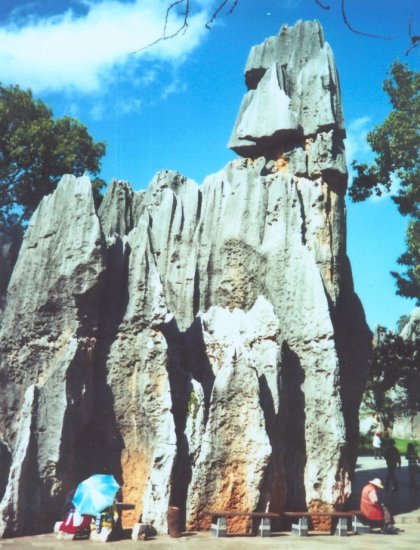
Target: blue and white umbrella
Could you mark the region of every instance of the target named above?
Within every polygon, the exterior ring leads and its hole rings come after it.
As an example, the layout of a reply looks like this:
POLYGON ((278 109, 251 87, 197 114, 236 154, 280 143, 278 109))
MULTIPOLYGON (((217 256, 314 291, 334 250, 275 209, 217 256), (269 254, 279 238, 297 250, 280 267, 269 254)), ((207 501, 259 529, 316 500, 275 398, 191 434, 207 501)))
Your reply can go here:
POLYGON ((72 501, 77 511, 81 514, 92 515, 96 515, 114 503, 115 496, 120 487, 112 475, 99 474, 95 474, 80 483, 77 488, 72 501))

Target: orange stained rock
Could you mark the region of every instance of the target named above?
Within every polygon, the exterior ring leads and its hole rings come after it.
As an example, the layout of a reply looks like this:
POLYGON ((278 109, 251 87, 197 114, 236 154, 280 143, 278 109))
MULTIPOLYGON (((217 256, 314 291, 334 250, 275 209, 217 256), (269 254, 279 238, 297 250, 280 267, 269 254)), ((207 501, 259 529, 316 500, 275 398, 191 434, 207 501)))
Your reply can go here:
POLYGON ((286 173, 288 170, 288 163, 287 159, 283 156, 280 156, 275 162, 275 172, 279 172, 286 173))
MULTIPOLYGON (((329 531, 331 528, 331 517, 312 517, 311 520, 313 527, 314 531, 329 531)), ((333 511, 333 506, 318 499, 313 499, 308 506, 308 511, 316 513, 327 512, 333 511)))
POLYGON ((122 515, 122 524, 123 528, 131 528, 137 522, 142 511, 141 507, 143 500, 150 471, 151 457, 140 451, 134 450, 130 450, 126 448, 122 452, 121 458, 122 474, 124 483, 123 486, 123 499, 125 503, 135 504, 135 510, 124 511, 122 515))
POLYGON ((314 141, 314 138, 312 137, 309 137, 305 138, 305 146, 304 144, 305 151, 308 151, 311 147, 314 141))
MULTIPOLYGON (((187 523, 187 529, 195 530, 208 530, 211 525, 211 517, 205 513, 208 510, 235 511, 254 511, 256 503, 252 502, 249 495, 246 490, 247 484, 246 480, 245 465, 238 463, 230 465, 221 475, 223 479, 220 489, 213 501, 209 501, 207 505, 195 514, 187 523)), ((251 519, 247 517, 240 517, 228 518, 228 533, 242 533, 249 532, 251 527, 251 519)))

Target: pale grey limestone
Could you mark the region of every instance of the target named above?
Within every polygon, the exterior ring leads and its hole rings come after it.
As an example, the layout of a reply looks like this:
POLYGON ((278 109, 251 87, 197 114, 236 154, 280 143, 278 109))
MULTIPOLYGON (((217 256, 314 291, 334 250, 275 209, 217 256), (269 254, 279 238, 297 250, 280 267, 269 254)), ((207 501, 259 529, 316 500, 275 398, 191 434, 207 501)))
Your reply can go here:
POLYGON ((420 307, 417 307, 411 312, 409 320, 403 328, 400 334, 401 337, 405 339, 409 339, 413 340, 420 339, 420 307))
POLYGON ((102 230, 106 236, 113 236, 114 234, 122 236, 128 233, 134 227, 133 200, 134 192, 128 182, 113 180, 109 185, 104 198, 101 203, 98 214, 100 219, 102 230))
POLYGON ((292 132, 297 130, 297 116, 290 107, 291 99, 279 85, 279 81, 277 71, 277 66, 274 62, 273 65, 268 69, 258 85, 258 93, 253 90, 248 92, 247 106, 243 113, 241 120, 237 127, 237 132, 239 139, 256 140, 263 138, 272 138, 276 132, 292 132))
POLYGON ((0 537, 12 535, 16 533, 27 534, 36 531, 36 514, 33 514, 31 508, 36 509, 37 503, 37 481, 32 477, 36 470, 36 446, 34 425, 36 421, 38 391, 35 385, 31 385, 26 389, 22 407, 13 459, 8 475, 6 490, 0 503, 0 537))
MULTIPOLYGON (((276 340, 279 335, 280 327, 271 304, 260 295, 250 312, 238 309, 230 310, 214 306, 201 316, 201 322, 207 354, 214 379, 207 422, 202 430, 201 442, 195 454, 187 501, 187 517, 191 526, 206 520, 204 513, 210 500, 214 509, 241 506, 245 509, 254 509, 258 506, 263 480, 272 451, 261 392, 261 384, 271 397, 275 416, 279 411, 279 350, 276 340)), ((190 414, 202 419, 203 415, 194 410, 190 414)), ((200 399, 198 406, 203 409, 205 403, 200 399)))
MULTIPOLYGON (((36 446, 32 450, 30 475, 23 470, 20 478, 12 482, 21 486, 15 490, 27 494, 27 486, 35 486, 34 494, 38 500, 26 531, 47 529, 52 519, 56 518, 66 481, 62 472, 66 469, 69 477, 70 446, 79 421, 88 421, 89 409, 87 389, 96 340, 99 294, 104 265, 101 231, 94 207, 90 179, 64 176, 53 195, 44 198, 32 218, 25 236, 8 288, 7 301, 0 333, 0 369, 3 397, 0 406, 0 425, 3 436, 13 453, 12 470, 23 443, 19 441, 19 424, 25 391, 32 386, 37 397, 37 407, 31 433, 26 438, 36 438, 36 446)), ((21 533, 24 525, 16 519, 21 503, 13 514, 4 516, 4 532, 21 533)), ((14 488, 10 489, 11 477, 1 504, 9 509, 8 494, 13 496, 14 488)))
POLYGON ((301 22, 252 50, 245 73, 250 91, 246 94, 232 138, 244 156, 204 180, 202 186, 174 171, 160 171, 145 191, 134 193, 127 182, 113 180, 96 215, 89 180, 65 176, 54 193, 44 199, 31 220, 10 284, 0 337, 1 348, 0 386, 6 397, 0 407, 1 448, 11 450, 0 454, 10 474, 1 505, 5 533, 21 534, 20 506, 12 496, 19 486, 26 492, 31 483, 27 474, 17 468, 18 456, 28 456, 29 440, 36 435, 34 478, 38 484, 37 529, 52 528, 67 487, 94 472, 111 471, 122 485, 124 501, 137 504, 126 526, 132 526, 140 517, 165 533, 167 506, 179 506, 184 525, 192 529, 208 528, 210 519, 204 512, 210 508, 249 509, 280 511, 290 507, 324 509, 343 504, 350 494, 358 431, 358 410, 366 379, 371 338, 359 300, 354 293, 349 261, 346 255, 344 137, 338 82, 332 57, 318 22, 301 22), (32 428, 26 420, 25 438, 21 437, 25 390, 33 386, 37 397, 32 428), (257 117, 265 103, 274 116, 257 117))
POLYGON ((249 90, 243 100, 228 146, 241 155, 254 158, 263 155, 276 160, 281 159, 287 163, 287 172, 316 180, 321 174, 326 181, 346 186, 347 171, 345 162, 343 140, 345 136, 340 94, 340 85, 331 48, 324 40, 320 23, 300 21, 293 27, 282 26, 278 36, 269 38, 262 45, 252 47, 245 69, 245 78, 249 90))

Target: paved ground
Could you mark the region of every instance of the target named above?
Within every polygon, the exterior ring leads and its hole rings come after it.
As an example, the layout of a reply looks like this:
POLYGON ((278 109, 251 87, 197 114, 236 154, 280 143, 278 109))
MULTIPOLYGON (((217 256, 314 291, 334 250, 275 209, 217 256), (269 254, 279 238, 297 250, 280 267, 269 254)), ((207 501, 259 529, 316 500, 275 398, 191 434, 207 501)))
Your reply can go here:
MULTIPOLYGON (((153 540, 142 542, 128 540, 106 543, 106 550, 127 550, 141 548, 145 546, 151 550, 249 550, 253 549, 270 550, 322 549, 333 550, 384 550, 384 545, 390 550, 414 550, 419 548, 420 534, 420 523, 416 524, 407 524, 399 534, 391 536, 371 534, 361 535, 350 535, 346 537, 339 537, 328 535, 311 535, 307 537, 297 537, 287 534, 274 535, 269 538, 242 537, 234 536, 223 539, 214 539, 207 533, 187 536, 179 539, 172 539, 167 536, 160 536, 153 540)), ((49 550, 91 550, 103 548, 103 543, 87 541, 59 541, 52 535, 42 535, 40 536, 15 539, 3 539, 0 543, 0 548, 14 550, 34 550, 38 548, 49 550)))
MULTIPOLYGON (((417 476, 417 490, 413 487, 409 487, 408 476, 408 471, 405 458, 402 458, 402 468, 397 471, 397 479, 401 490, 395 492, 391 490, 387 491, 381 491, 381 496, 383 501, 397 518, 401 519, 407 516, 420 516, 420 476, 417 476)), ((363 457, 358 459, 355 478, 353 485, 353 494, 358 496, 355 500, 354 505, 359 508, 358 498, 365 483, 374 478, 380 478, 385 485, 387 471, 385 461, 381 459, 376 460, 372 457, 363 457)))
MULTIPOLYGON (((269 538, 259 538, 244 536, 234 536, 223 539, 215 539, 208 533, 192 533, 177 539, 172 539, 167 536, 159 536, 154 540, 139 542, 124 540, 107 543, 106 550, 122 549, 127 550, 140 548, 145 545, 152 550, 253 550, 257 548, 263 550, 321 549, 334 550, 384 550, 384 545, 390 550, 418 550, 420 546, 420 478, 418 482, 419 487, 416 491, 408 485, 407 469, 405 463, 398 474, 400 485, 400 492, 383 492, 383 499, 396 515, 396 524, 402 531, 396 536, 375 534, 355 535, 340 538, 326 534, 312 534, 308 537, 296 537, 286 533, 274 534, 269 538)), ((60 541, 52 534, 11 539, 0 539, 0 549, 5 550, 33 550, 38 548, 49 550, 91 550, 103 548, 103 543, 88 541, 60 541)), ((384 461, 368 457, 359 459, 353 486, 355 495, 360 495, 360 488, 368 480, 378 476, 385 482, 386 470, 384 461)), ((357 499, 354 500, 358 508, 357 499)))

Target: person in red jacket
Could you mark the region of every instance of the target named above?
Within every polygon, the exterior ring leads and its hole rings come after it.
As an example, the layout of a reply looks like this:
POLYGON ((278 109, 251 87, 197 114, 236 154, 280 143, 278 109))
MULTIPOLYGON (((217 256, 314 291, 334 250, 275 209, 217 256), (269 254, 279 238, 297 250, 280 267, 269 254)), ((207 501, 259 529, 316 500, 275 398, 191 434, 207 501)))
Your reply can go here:
POLYGON ((378 526, 382 528, 382 533, 390 534, 394 534, 398 531, 393 526, 393 519, 388 509, 384 505, 380 503, 377 490, 384 488, 382 482, 378 477, 372 480, 363 488, 361 496, 360 509, 363 515, 369 522, 372 527, 378 526))

